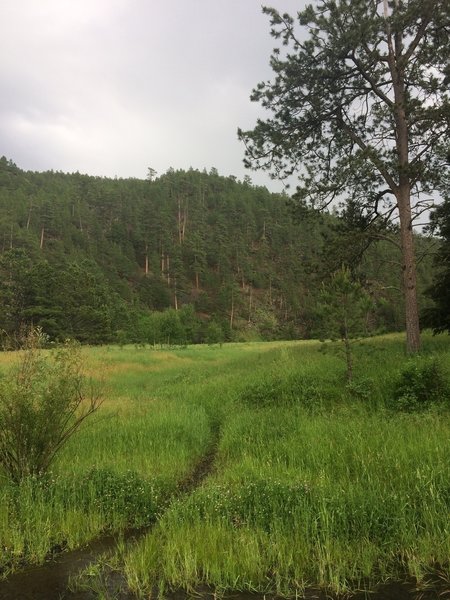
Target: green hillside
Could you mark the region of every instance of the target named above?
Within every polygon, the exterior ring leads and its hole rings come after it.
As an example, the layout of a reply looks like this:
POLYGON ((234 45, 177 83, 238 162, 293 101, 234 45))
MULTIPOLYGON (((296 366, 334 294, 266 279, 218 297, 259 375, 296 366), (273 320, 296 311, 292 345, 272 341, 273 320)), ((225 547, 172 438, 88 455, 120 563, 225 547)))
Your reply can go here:
MULTIPOLYGON (((0 159, 0 325, 3 347, 13 347, 22 328, 32 323, 41 326, 52 340, 73 337, 87 343, 124 342, 147 343, 177 343, 248 339, 307 338, 316 334, 315 306, 321 285, 343 263, 350 264, 356 276, 377 302, 368 319, 371 331, 389 331, 403 329, 403 309, 399 286, 400 274, 396 247, 383 240, 369 245, 366 235, 342 227, 338 217, 304 211, 296 216, 287 195, 272 194, 265 188, 218 175, 215 169, 208 172, 171 170, 154 180, 112 179, 76 174, 25 172, 4 157, 0 159), (360 248, 368 248, 362 258, 360 248)), ((430 257, 419 264, 421 290, 431 283, 430 257)), ((428 249, 428 240, 418 238, 419 252, 428 249)))

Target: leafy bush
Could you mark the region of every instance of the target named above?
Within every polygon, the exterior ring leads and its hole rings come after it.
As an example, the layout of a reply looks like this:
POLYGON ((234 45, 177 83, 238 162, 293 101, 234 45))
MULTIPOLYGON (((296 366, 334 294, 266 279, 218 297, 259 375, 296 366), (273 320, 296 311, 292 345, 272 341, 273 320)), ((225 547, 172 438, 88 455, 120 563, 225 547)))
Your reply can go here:
POLYGON ((205 342, 211 345, 219 343, 221 344, 224 340, 224 333, 220 324, 213 320, 207 325, 204 337, 205 342))
POLYGON ((420 410, 424 410, 437 403, 448 401, 450 394, 450 387, 441 364, 437 358, 433 357, 416 357, 413 359, 409 360, 400 373, 398 378, 394 385, 392 408, 408 412, 420 410))
POLYGON ((350 396, 358 400, 365 401, 369 401, 373 397, 375 385, 373 379, 366 377, 361 377, 357 379, 352 379, 352 381, 348 382, 346 386, 346 389, 350 396))
POLYGON ((101 402, 99 397, 92 388, 88 390, 82 372, 80 348, 72 343, 67 343, 49 356, 41 351, 42 331, 38 329, 29 332, 24 341, 25 348, 17 365, 8 376, 0 379, 0 466, 13 481, 18 482, 30 475, 38 476, 47 471, 59 450, 76 431, 84 420, 99 408, 101 402))

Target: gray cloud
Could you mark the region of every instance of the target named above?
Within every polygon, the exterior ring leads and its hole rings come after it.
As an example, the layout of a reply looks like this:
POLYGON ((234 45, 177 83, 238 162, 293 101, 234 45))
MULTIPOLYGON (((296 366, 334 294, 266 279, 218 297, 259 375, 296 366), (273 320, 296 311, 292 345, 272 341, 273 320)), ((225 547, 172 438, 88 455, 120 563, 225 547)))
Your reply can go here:
MULTIPOLYGON (((3 0, 0 34, 2 40, 0 112, 0 153, 12 159, 22 168, 34 170, 49 169, 86 172, 95 175, 145 177, 149 165, 161 173, 170 168, 217 168, 222 175, 234 174, 241 179, 246 173, 242 165, 243 149, 236 137, 237 126, 252 127, 261 110, 249 100, 251 89, 261 80, 270 78, 269 56, 275 41, 270 37, 268 18, 261 14, 260 0, 40 0, 3 0)), ((296 0, 277 0, 268 3, 281 10, 294 13, 300 7, 296 0)), ((254 181, 279 189, 266 175, 250 173, 254 181)))

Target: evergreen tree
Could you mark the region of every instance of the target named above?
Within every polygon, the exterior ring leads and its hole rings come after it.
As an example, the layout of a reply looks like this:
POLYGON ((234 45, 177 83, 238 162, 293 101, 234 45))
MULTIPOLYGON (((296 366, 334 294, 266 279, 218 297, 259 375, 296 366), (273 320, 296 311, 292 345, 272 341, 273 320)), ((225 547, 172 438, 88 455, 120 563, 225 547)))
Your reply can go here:
POLYGON ((262 9, 271 17, 272 35, 290 48, 285 53, 276 48, 270 61, 276 77, 273 82, 259 84, 251 97, 272 113, 271 119, 259 120, 254 130, 238 133, 246 144, 246 164, 251 167, 269 169, 277 176, 287 176, 299 170, 298 200, 322 207, 342 198, 343 192, 366 213, 370 221, 388 219, 395 213, 399 219, 406 321, 407 351, 416 353, 420 346, 415 259, 412 229, 414 216, 422 212, 432 191, 437 190, 447 167, 439 148, 450 133, 450 97, 446 75, 450 58, 450 0, 411 0, 390 3, 386 0, 319 0, 316 7, 310 6, 298 14, 299 25, 307 30, 308 38, 303 42, 303 31, 298 31, 294 19, 271 8, 262 9))
MULTIPOLYGON (((340 265, 342 252, 324 253, 329 244, 329 232, 341 219, 327 214, 311 220, 308 209, 294 222, 286 195, 271 194, 264 188, 238 182, 233 178, 193 171, 173 171, 150 182, 136 179, 109 179, 77 174, 23 172, 9 161, 0 159, 0 326, 3 344, 12 348, 23 325, 40 325, 53 340, 75 338, 86 343, 120 342, 167 343, 167 331, 171 340, 200 341, 206 335, 208 322, 218 323, 225 338, 260 337, 264 339, 310 337, 314 330, 314 308, 322 282, 340 265), (165 341, 161 333, 164 316, 161 312, 176 305, 179 314, 170 327, 165 326, 165 341), (39 247, 44 224, 43 248, 39 247)), ((397 249, 383 241, 374 242, 355 272, 384 303, 384 307, 371 315, 373 328, 399 329, 400 302, 391 262, 398 260, 397 249)), ((424 274, 431 273, 430 262, 426 258, 420 266, 424 274)), ((428 248, 429 241, 418 237, 421 246, 428 248)))
POLYGON ((353 363, 352 342, 355 338, 367 335, 367 316, 371 306, 371 300, 364 288, 357 282, 353 280, 349 268, 343 267, 334 274, 329 282, 322 287, 319 303, 316 308, 319 325, 318 331, 321 333, 321 337, 340 340, 344 349, 346 364, 346 375, 348 383, 353 380, 353 363))

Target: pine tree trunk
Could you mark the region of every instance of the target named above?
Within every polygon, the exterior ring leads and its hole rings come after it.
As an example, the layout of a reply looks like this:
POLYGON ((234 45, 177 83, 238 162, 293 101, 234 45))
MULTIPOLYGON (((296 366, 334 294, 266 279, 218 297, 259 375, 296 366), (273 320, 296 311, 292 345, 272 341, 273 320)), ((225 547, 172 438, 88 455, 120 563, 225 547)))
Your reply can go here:
POLYGON ((341 340, 344 346, 346 363, 346 377, 347 383, 351 382, 353 378, 353 359, 350 339, 349 334, 348 317, 350 309, 349 302, 350 304, 350 299, 348 294, 343 294, 342 299, 342 303, 343 317, 341 331, 341 340))
MULTIPOLYGON (((411 186, 409 172, 409 127, 406 109, 406 88, 404 66, 402 59, 402 52, 403 48, 401 36, 397 31, 393 36, 387 24, 388 44, 388 61, 392 77, 394 96, 393 114, 395 121, 396 147, 398 158, 398 184, 395 191, 399 215, 402 258, 403 280, 405 303, 406 349, 408 353, 417 353, 420 349, 420 333, 417 298, 416 271, 412 222, 411 199, 411 186)), ((387 0, 384 1, 385 14, 387 12, 387 0)))
POLYGON ((402 255, 402 262, 403 280, 405 304, 406 348, 408 353, 414 353, 420 351, 420 332, 417 297, 416 271, 413 234, 412 228, 409 185, 404 189, 399 191, 397 198, 400 220, 400 228, 402 255))
POLYGON ((31 219, 32 212, 33 208, 33 200, 31 199, 29 208, 27 221, 26 225, 26 229, 29 230, 31 219))
POLYGON ((178 310, 178 302, 177 291, 177 287, 176 278, 174 278, 174 307, 177 312, 178 310))
POLYGON ((231 304, 230 319, 230 330, 234 329, 233 328, 234 314, 234 294, 232 290, 231 300, 231 304))
POLYGON ((186 199, 185 204, 185 205, 182 223, 182 240, 184 243, 185 238, 187 222, 188 218, 188 202, 186 199))
POLYGON ((77 206, 78 211, 79 221, 79 227, 81 232, 83 232, 83 228, 81 214, 80 205, 78 202, 78 208, 77 206))
POLYGON ((181 200, 179 196, 178 198, 178 226, 179 242, 180 246, 182 242, 182 228, 181 209, 181 200))

